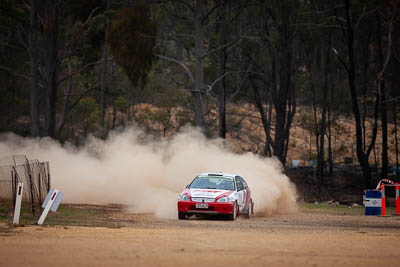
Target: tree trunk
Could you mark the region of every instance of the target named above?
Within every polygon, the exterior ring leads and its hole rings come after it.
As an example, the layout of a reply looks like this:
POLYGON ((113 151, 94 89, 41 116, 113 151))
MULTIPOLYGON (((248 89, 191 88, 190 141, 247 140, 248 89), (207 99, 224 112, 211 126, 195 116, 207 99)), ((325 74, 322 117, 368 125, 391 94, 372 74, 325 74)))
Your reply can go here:
POLYGON ((312 131, 310 128, 309 133, 309 159, 308 157, 309 161, 310 161, 312 157, 312 131))
POLYGON ((39 100, 40 94, 38 86, 38 72, 37 49, 37 34, 35 25, 37 24, 37 19, 36 0, 30 0, 30 27, 28 40, 30 63, 31 80, 30 83, 31 86, 30 91, 30 105, 31 127, 31 131, 30 133, 32 137, 36 137, 40 135, 40 117, 39 100))
MULTIPOLYGON (((271 131, 271 127, 272 115, 273 106, 271 92, 269 92, 269 95, 267 101, 268 110, 267 111, 267 122, 268 120, 267 131, 268 135, 270 135, 271 131)), ((271 149, 272 144, 272 140, 266 138, 266 144, 264 149, 264 153, 267 157, 271 157, 272 155, 272 147, 271 149)))
MULTIPOLYGON (((270 121, 268 121, 263 105, 261 99, 260 95, 259 90, 256 83, 255 82, 251 76, 250 78, 250 82, 252 86, 254 94, 256 105, 258 109, 260 114, 263 127, 265 135, 266 135, 266 139, 265 141, 267 146, 268 143, 272 143, 273 141, 270 136, 270 121)), ((264 155, 267 156, 269 156, 265 154, 268 149, 264 149, 264 155)))
POLYGON ((86 113, 85 116, 84 123, 83 132, 85 138, 87 136, 88 128, 88 119, 86 113))
POLYGON ((324 145, 325 141, 326 123, 326 115, 328 103, 328 93, 329 75, 330 53, 331 49, 330 40, 328 41, 325 61, 324 76, 324 83, 323 87, 322 106, 321 121, 320 134, 320 143, 318 163, 318 173, 321 185, 323 184, 324 172, 324 167, 325 163, 324 156, 325 147, 324 145))
POLYGON ((368 83, 369 55, 369 43, 370 35, 369 33, 367 40, 364 45, 362 53, 364 54, 362 55, 363 61, 363 68, 362 72, 363 72, 362 98, 363 104, 362 102, 363 108, 362 120, 363 136, 363 150, 365 154, 367 150, 367 146, 366 135, 367 137, 366 131, 367 105, 367 99, 368 83))
POLYGON ((332 147, 332 133, 331 129, 332 125, 332 119, 331 108, 334 97, 334 91, 333 86, 330 86, 330 100, 328 104, 328 111, 327 109, 328 115, 328 152, 329 172, 329 176, 332 177, 333 175, 333 167, 334 161, 332 147))
POLYGON ((333 163, 332 146, 332 140, 331 123, 331 116, 330 105, 328 105, 328 143, 328 162, 329 166, 328 173, 329 177, 332 177, 333 175, 333 163))
POLYGON ((345 10, 347 38, 348 56, 349 60, 348 75, 349 86, 351 95, 352 102, 353 114, 355 119, 356 137, 356 148, 358 159, 362 169, 364 177, 364 184, 365 188, 369 188, 371 183, 371 179, 370 168, 368 160, 365 156, 363 149, 363 141, 361 124, 359 107, 355 82, 355 73, 354 50, 353 43, 354 39, 354 35, 352 23, 351 18, 351 13, 350 0, 345 0, 345 10))
POLYGON ((388 176, 388 156, 387 149, 388 151, 387 140, 387 115, 386 106, 385 99, 386 101, 385 92, 385 84, 383 80, 381 82, 381 94, 382 92, 381 101, 381 114, 382 134, 382 178, 387 180, 388 176))
POLYGON ((46 94, 45 105, 46 103, 45 112, 45 134, 51 137, 55 137, 56 129, 56 101, 58 84, 57 86, 57 79, 59 63, 58 58, 58 0, 46 0, 44 8, 44 49, 45 53, 43 58, 44 62, 44 83, 46 94))
POLYGON ((226 86, 225 81, 226 63, 227 59, 226 46, 225 48, 226 42, 227 29, 226 20, 226 1, 219 9, 220 17, 220 21, 221 27, 218 27, 220 34, 220 47, 225 47, 220 50, 219 77, 224 77, 220 81, 220 91, 218 97, 219 124, 219 137, 225 139, 226 137, 226 86))
POLYGON ((56 131, 56 136, 59 137, 64 127, 67 115, 69 112, 69 96, 71 92, 72 88, 72 74, 71 76, 72 70, 72 66, 71 57, 69 57, 68 60, 68 75, 70 76, 68 80, 68 86, 64 88, 64 100, 63 109, 60 121, 56 131))
POLYGON ((394 129, 395 148, 396 164, 396 175, 398 176, 400 172, 399 171, 399 165, 398 146, 397 129, 397 113, 396 102, 393 102, 393 111, 394 129))
POLYGON ((131 84, 129 84, 128 91, 128 115, 128 121, 132 121, 131 120, 133 116, 133 115, 131 111, 132 108, 134 112, 134 98, 133 85, 131 84))
POLYGON ((284 151, 283 160, 284 158, 283 165, 285 166, 287 154, 288 149, 290 140, 290 131, 292 122, 296 112, 296 96, 294 87, 291 85, 289 89, 288 104, 288 108, 286 124, 285 131, 285 138, 284 151))
POLYGON ((285 164, 286 159, 284 158, 285 142, 285 135, 286 127, 291 127, 287 123, 286 116, 287 118, 287 104, 291 83, 291 55, 290 48, 288 44, 288 40, 281 41, 280 61, 282 65, 279 72, 279 84, 280 86, 279 90, 276 94, 274 104, 276 115, 275 137, 273 146, 274 148, 274 155, 280 160, 282 164, 285 164))
MULTIPOLYGON (((315 144, 317 155, 318 164, 319 162, 320 149, 319 144, 320 137, 319 139, 320 133, 319 124, 317 112, 316 95, 315 85, 313 81, 312 83, 311 81, 312 96, 313 112, 314 117, 315 135, 315 144)), ((310 71, 310 76, 311 80, 312 82, 313 78, 312 71, 310 71)), ((317 169, 319 170, 318 166, 317 164, 317 169)), ((311 70, 312 69, 310 65, 310 70, 311 70)))
POLYGON ((279 59, 279 90, 272 84, 273 92, 273 101, 275 110, 276 118, 275 133, 273 147, 273 154, 279 159, 284 166, 286 162, 286 150, 288 143, 289 133, 291 125, 293 114, 288 114, 288 106, 292 106, 294 109, 289 111, 289 113, 295 113, 295 94, 291 79, 292 71, 292 46, 291 46, 294 28, 295 23, 291 20, 291 16, 284 16, 287 12, 291 12, 284 5, 280 11, 279 11, 282 16, 282 20, 278 27, 279 37, 277 54, 279 59), (294 102, 290 104, 290 97, 294 102))
MULTIPOLYGON (((116 94, 114 94, 112 100, 112 122, 111 129, 114 130, 116 126, 117 112, 117 108, 115 103, 117 96, 116 98, 116 94)), ((113 62, 112 67, 112 71, 111 69, 112 75, 112 84, 113 90, 116 90, 115 72, 116 62, 113 62)))
MULTIPOLYGON (((101 139, 105 139, 105 103, 106 77, 105 79, 107 68, 107 56, 108 28, 108 23, 107 19, 105 19, 104 24, 105 31, 105 35, 103 51, 103 65, 101 75, 101 83, 100 96, 99 117, 99 136, 101 139)), ((109 7, 109 0, 106 0, 106 3, 108 9, 109 7)))
MULTIPOLYGON (((273 49, 269 49, 271 60, 271 73, 270 77, 271 83, 271 88, 268 93, 267 96, 268 98, 266 102, 268 103, 269 107, 268 113, 268 117, 266 121, 266 122, 265 126, 263 121, 265 135, 266 133, 266 145, 264 150, 264 154, 269 157, 273 156, 274 146, 274 141, 271 137, 272 110, 274 106, 275 97, 277 89, 277 72, 276 67, 277 69, 276 59, 273 49), (271 152, 271 148, 272 146, 272 150, 271 152)), ((268 31, 268 28, 265 22, 265 31, 268 31)), ((275 131, 275 137, 273 138, 276 138, 276 133, 275 131)))
POLYGON ((205 120, 204 119, 205 114, 203 94, 204 79, 203 58, 203 50, 204 30, 202 24, 204 13, 204 4, 207 4, 200 0, 196 0, 196 10, 194 18, 195 28, 195 56, 196 60, 195 69, 195 81, 193 93, 195 105, 195 125, 201 129, 204 129, 205 120))
POLYGON ((379 12, 376 12, 376 32, 377 54, 377 64, 378 68, 377 85, 377 89, 381 99, 380 104, 381 119, 382 135, 382 149, 381 153, 382 159, 382 164, 381 166, 382 170, 381 174, 383 179, 388 179, 388 166, 387 143, 387 119, 386 102, 385 87, 385 83, 383 75, 384 67, 384 59, 382 44, 383 40, 382 39, 382 21, 379 12))

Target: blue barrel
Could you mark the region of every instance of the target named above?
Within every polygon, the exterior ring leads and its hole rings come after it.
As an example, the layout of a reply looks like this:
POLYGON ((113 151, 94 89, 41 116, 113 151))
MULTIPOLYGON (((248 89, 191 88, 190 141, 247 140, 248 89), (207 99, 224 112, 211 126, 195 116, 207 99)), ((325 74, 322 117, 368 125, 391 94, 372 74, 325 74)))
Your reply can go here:
POLYGON ((378 216, 376 215, 381 215, 381 209, 382 205, 381 194, 380 190, 365 190, 365 194, 363 199, 363 203, 365 207, 365 215, 373 215, 378 216))

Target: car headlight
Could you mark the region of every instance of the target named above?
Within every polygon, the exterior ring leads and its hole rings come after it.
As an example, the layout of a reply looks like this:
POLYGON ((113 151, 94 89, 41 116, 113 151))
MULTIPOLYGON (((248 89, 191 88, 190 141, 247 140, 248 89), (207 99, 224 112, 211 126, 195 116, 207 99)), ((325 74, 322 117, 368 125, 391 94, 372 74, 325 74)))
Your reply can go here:
POLYGON ((188 195, 184 194, 182 194, 179 199, 179 200, 186 201, 190 201, 190 199, 188 195))
POLYGON ((218 199, 217 202, 221 202, 224 203, 229 201, 230 200, 226 197, 222 197, 218 199))

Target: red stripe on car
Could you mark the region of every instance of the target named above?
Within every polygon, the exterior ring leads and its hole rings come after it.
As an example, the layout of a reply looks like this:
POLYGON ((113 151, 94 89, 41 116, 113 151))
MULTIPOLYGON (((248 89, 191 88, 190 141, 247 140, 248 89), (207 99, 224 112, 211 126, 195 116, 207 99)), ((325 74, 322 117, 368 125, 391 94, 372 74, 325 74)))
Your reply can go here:
POLYGON ((222 197, 228 197, 231 193, 232 195, 233 191, 227 191, 229 192, 222 193, 222 194, 217 196, 216 199, 218 199, 222 197))

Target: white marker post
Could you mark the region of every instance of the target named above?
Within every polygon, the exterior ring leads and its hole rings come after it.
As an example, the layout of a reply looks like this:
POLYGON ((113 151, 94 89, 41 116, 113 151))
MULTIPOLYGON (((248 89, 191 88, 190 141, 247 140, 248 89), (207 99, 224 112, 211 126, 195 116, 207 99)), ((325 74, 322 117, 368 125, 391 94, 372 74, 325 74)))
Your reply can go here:
POLYGON ((21 206, 23 191, 23 183, 18 183, 17 190, 15 206, 13 222, 14 225, 18 225, 19 224, 19 220, 20 214, 21 206))
POLYGON ((46 197, 46 198, 42 206, 44 209, 40 218, 39 219, 38 224, 41 225, 42 225, 49 211, 51 210, 55 212, 57 209, 63 197, 63 193, 58 190, 54 189, 51 189, 46 197))

